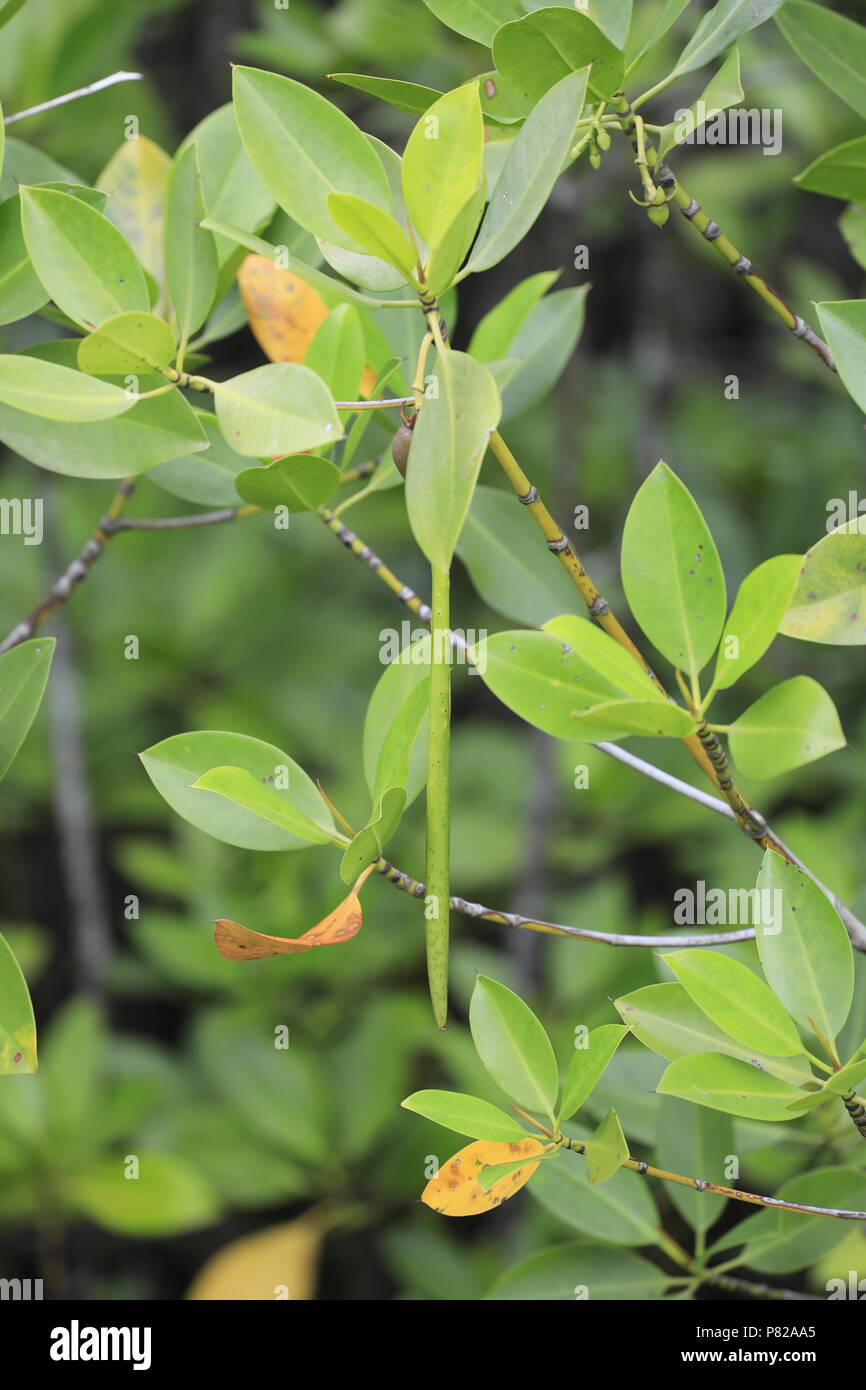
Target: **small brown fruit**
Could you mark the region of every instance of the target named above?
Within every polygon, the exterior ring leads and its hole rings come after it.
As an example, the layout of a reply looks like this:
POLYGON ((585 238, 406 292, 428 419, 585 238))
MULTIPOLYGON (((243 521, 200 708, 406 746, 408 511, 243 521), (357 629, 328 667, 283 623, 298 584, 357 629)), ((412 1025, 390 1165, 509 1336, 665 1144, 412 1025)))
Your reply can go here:
POLYGON ((413 426, 403 422, 395 433, 391 447, 392 459, 401 476, 406 477, 410 448, 413 436, 413 426))

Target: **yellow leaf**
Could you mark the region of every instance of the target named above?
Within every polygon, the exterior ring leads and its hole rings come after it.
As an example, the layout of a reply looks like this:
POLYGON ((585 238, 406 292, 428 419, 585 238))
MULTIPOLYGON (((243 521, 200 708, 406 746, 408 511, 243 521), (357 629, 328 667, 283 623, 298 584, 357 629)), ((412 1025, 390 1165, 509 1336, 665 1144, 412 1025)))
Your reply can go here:
POLYGON ((171 159, 161 148, 148 138, 140 136, 124 140, 99 177, 95 186, 109 195, 105 214, 119 229, 130 243, 142 264, 161 288, 165 281, 163 223, 164 206, 171 159))
POLYGON ((445 1163, 434 1178, 429 1181, 422 1194, 421 1200, 439 1214, 455 1217, 476 1215, 491 1210, 515 1194, 530 1178, 538 1166, 538 1161, 531 1161, 502 1178, 485 1192, 477 1180, 478 1172, 486 1166, 512 1162, 524 1156, 528 1159, 543 1152, 545 1146, 532 1138, 509 1142, 476 1141, 463 1148, 445 1163))
MULTIPOLYGON (((252 331, 266 357, 275 362, 303 362, 316 331, 329 313, 329 308, 317 292, 291 271, 277 267, 269 257, 251 254, 244 259, 238 271, 238 285, 252 331)), ((361 393, 368 396, 376 374, 367 366, 362 376, 361 393)))
POLYGON ((229 1243, 209 1259, 195 1277, 186 1297, 194 1301, 308 1301, 314 1298, 321 1240, 333 1218, 324 1208, 318 1207, 310 1210, 297 1220, 279 1225, 229 1243))
POLYGON ((370 865, 357 879, 351 891, 330 914, 298 938, 285 938, 257 932, 229 919, 219 919, 215 925, 214 939, 218 950, 225 959, 232 961, 246 961, 281 954, 297 954, 319 946, 339 944, 354 937, 361 928, 363 919, 358 892, 375 865, 370 865))

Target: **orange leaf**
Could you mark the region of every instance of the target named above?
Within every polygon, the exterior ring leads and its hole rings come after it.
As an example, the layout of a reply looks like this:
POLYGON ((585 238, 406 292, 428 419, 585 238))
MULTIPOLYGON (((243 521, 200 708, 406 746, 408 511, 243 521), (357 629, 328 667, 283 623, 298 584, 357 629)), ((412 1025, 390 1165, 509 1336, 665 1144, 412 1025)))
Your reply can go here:
POLYGON ((538 1161, 530 1162, 502 1178, 485 1191, 476 1179, 479 1171, 487 1166, 515 1161, 525 1155, 528 1159, 543 1152, 545 1146, 534 1139, 527 1138, 519 1141, 507 1142, 476 1141, 463 1148, 445 1163, 434 1178, 429 1181, 422 1194, 421 1200, 439 1214, 455 1217, 476 1215, 491 1210, 515 1194, 530 1178, 538 1166, 538 1161))
MULTIPOLYGON (((238 271, 238 285, 252 331, 266 357, 275 362, 303 362, 313 337, 330 310, 319 294, 302 279, 288 270, 277 267, 269 257, 251 254, 244 259, 238 271)), ((361 394, 368 396, 376 375, 370 367, 366 367, 362 376, 361 394)))
POLYGON ((357 879, 351 891, 335 910, 298 938, 285 938, 257 932, 229 919, 218 919, 215 925, 214 939, 218 950, 225 959, 232 961, 246 961, 281 954, 298 954, 319 946, 339 944, 354 937, 362 927, 362 911, 358 892, 374 866, 370 865, 357 879))

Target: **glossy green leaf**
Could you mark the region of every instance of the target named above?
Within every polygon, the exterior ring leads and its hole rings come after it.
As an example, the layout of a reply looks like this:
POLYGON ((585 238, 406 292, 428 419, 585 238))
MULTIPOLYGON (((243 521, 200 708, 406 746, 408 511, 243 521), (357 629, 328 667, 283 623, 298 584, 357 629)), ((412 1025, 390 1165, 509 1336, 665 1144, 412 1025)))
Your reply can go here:
POLYGON ((84 372, 96 375, 125 375, 131 373, 152 372, 172 363, 176 347, 174 334, 166 322, 152 314, 132 310, 107 320, 78 344, 77 357, 79 367, 84 372))
POLYGON ((615 1005, 624 1022, 644 1045, 669 1061, 698 1052, 717 1052, 751 1063, 756 1063, 766 1072, 797 1087, 810 1083, 813 1074, 804 1056, 779 1057, 756 1052, 733 1039, 709 1019, 679 983, 661 983, 640 988, 617 999, 615 1005))
POLYGON ((127 1159, 123 1155, 95 1160, 84 1173, 68 1177, 64 1185, 64 1197, 71 1210, 86 1217, 113 1233, 137 1237, 160 1237, 212 1225, 219 1215, 219 1207, 214 1194, 194 1168, 170 1154, 146 1151, 137 1153, 137 1176, 129 1176, 127 1159))
POLYGON ((291 786, 285 795, 268 781, 258 778, 244 767, 226 765, 212 768, 201 775, 193 784, 193 790, 201 789, 224 798, 235 806, 272 826, 311 843, 329 843, 332 836, 298 807, 293 797, 291 786))
POLYGON ((632 66, 636 66, 638 60, 655 47, 673 26, 691 2, 691 0, 666 0, 664 5, 656 20, 655 24, 645 39, 640 49, 632 61, 632 66))
POLYGON ((843 1026, 850 1010, 854 984, 853 953, 847 933, 836 911, 815 883, 802 871, 768 849, 758 879, 758 889, 781 894, 781 931, 773 932, 759 926, 756 931, 756 940, 766 978, 777 996, 802 1026, 832 1041, 843 1026))
POLYGON ((408 139, 402 162, 403 191, 407 210, 414 226, 431 250, 440 244, 454 221, 476 193, 482 177, 484 131, 477 84, 473 83, 444 94, 421 118, 408 139))
POLYGON ((745 98, 740 78, 740 60, 738 51, 735 47, 703 91, 697 102, 688 108, 686 116, 678 113, 678 118, 659 133, 656 143, 659 157, 663 158, 677 144, 686 142, 701 125, 729 107, 737 105, 745 98))
POLYGON ((798 676, 783 682, 768 691, 743 713, 729 729, 730 751, 737 766, 746 776, 762 779, 772 778, 813 761, 845 746, 845 739, 835 707, 829 694, 811 677, 798 676))
POLYGON ((403 786, 407 793, 407 804, 414 800, 426 781, 426 737, 429 697, 429 666, 430 638, 425 635, 405 648, 403 654, 390 663, 377 683, 367 709, 363 737, 363 758, 366 781, 374 804, 388 787, 403 786))
POLYGON ((866 137, 859 137, 839 145, 817 158, 794 180, 805 190, 861 203, 866 202, 866 137))
POLYGON ((352 885, 367 866, 378 860, 398 827, 408 802, 404 787, 393 786, 386 789, 376 801, 371 817, 362 830, 355 835, 344 853, 341 865, 341 877, 345 883, 352 885))
POLYGON ((467 265, 474 271, 486 270, 497 264, 521 241, 544 207, 566 160, 584 104, 589 68, 566 75, 547 92, 533 109, 510 149, 501 173, 491 193, 489 206, 467 265))
POLYGON ((437 356, 434 372, 438 394, 424 401, 414 428, 410 465, 406 481, 406 502, 409 519, 416 541, 432 565, 444 571, 448 569, 468 511, 489 437, 499 420, 501 405, 498 389, 486 368, 465 353, 447 350, 437 356))
POLYGON ((539 101, 549 89, 569 73, 591 66, 588 89, 597 97, 610 99, 621 87, 625 67, 623 54, 585 14, 556 5, 536 10, 500 28, 495 36, 492 48, 495 66, 509 87, 535 101, 539 101))
POLYGON ((806 1112, 846 1094, 866 1080, 866 1059, 853 1060, 827 1078, 819 1090, 808 1096, 791 1103, 790 1109, 796 1113, 806 1112))
POLYGON ((169 178, 165 211, 166 263, 167 282, 182 344, 186 344, 192 334, 206 319, 217 293, 218 260, 214 235, 200 225, 206 214, 197 146, 194 142, 185 146, 175 159, 169 178))
POLYGON ((330 192, 350 193, 390 211, 391 194, 385 170, 373 147, 354 123, 323 96, 293 79, 239 65, 233 71, 235 109, 241 138, 256 171, 281 207, 298 223, 312 233, 351 251, 363 250, 332 218, 326 202, 330 192))
POLYGON ((766 1121, 791 1120, 791 1113, 787 1106, 797 1095, 797 1089, 747 1062, 712 1052, 682 1057, 670 1063, 658 1084, 660 1094, 670 1095, 734 1115, 766 1121))
POLYGON ((656 1266, 630 1251, 616 1250, 586 1242, 574 1242, 536 1253, 506 1271, 485 1296, 486 1301, 571 1301, 584 1298, 590 1301, 646 1301, 660 1299, 670 1279, 656 1266))
POLYGON ((647 1184, 630 1172, 616 1173, 609 1181, 599 1186, 591 1186, 587 1178, 585 1161, 575 1153, 565 1153, 541 1164, 527 1189, 544 1208, 565 1225, 584 1234, 613 1244, 637 1247, 656 1244, 659 1217, 647 1184))
POLYGON ((23 355, 0 355, 0 403, 22 412, 54 421, 73 422, 93 422, 115 417, 131 409, 136 400, 120 387, 66 367, 23 355))
MULTIPOLYGON (((656 1163, 659 1167, 725 1185, 730 1182, 728 1165, 730 1157, 736 1153, 733 1120, 724 1113, 688 1104, 673 1097, 663 1097, 661 1105, 656 1163)), ((706 1232, 720 1216, 726 1205, 726 1200, 706 1192, 692 1191, 672 1183, 666 1192, 674 1206, 696 1232, 706 1232)))
POLYGON ((573 585, 561 567, 539 563, 544 557, 535 523, 511 492, 479 485, 475 491, 457 547, 457 553, 467 569, 475 589, 488 606, 507 617, 530 626, 538 626, 574 606, 576 597, 573 585))
MULTIPOLYGON (((766 1209, 749 1216, 727 1232, 713 1247, 714 1253, 744 1245, 743 1260, 750 1268, 766 1274, 783 1274, 812 1266, 844 1240, 850 1229, 849 1222, 830 1220, 823 1216, 766 1209)), ((845 1210, 862 1210, 866 1204, 866 1175, 853 1168, 820 1167, 783 1183, 775 1195, 782 1200, 815 1206, 832 1207, 845 1210)))
POLYGON ((715 688, 725 689, 731 686, 764 655, 779 630, 785 630, 784 620, 793 596, 803 562, 800 556, 780 555, 763 562, 747 575, 740 586, 733 606, 727 619, 719 646, 713 683, 715 688))
POLYGON ((368 252, 400 270, 407 281, 414 280, 416 256, 405 232, 392 216, 374 204, 350 194, 330 193, 326 202, 330 215, 345 232, 368 252))
MULTIPOLYGON (((197 147, 203 201, 208 216, 253 231, 262 227, 270 220, 275 209, 275 200, 253 167, 241 141, 233 105, 228 103, 211 112, 192 130, 179 147, 177 159, 184 154, 188 146, 194 143, 197 147)), ((235 244, 224 238, 216 237, 217 255, 221 268, 236 254, 235 244)))
POLYGON ((507 355, 521 327, 534 307, 558 277, 559 271, 538 273, 521 281, 483 317, 474 331, 468 349, 469 353, 480 361, 488 363, 507 355))
POLYGON ((108 219, 72 195, 33 187, 21 189, 22 228, 27 249, 37 275, 51 298, 64 313, 88 330, 126 310, 149 310, 150 300, 144 274, 129 243, 108 219))
POLYGON ((594 1133, 585 1143, 585 1153, 589 1182, 594 1185, 605 1182, 620 1168, 625 1160, 630 1156, 627 1142, 615 1110, 610 1109, 594 1133))
POLYGON ((629 1027, 611 1024, 598 1027, 590 1031, 586 1038, 586 1045, 574 1048, 565 1079, 559 1113, 559 1121, 567 1120, 581 1107, 592 1092, 624 1037, 629 1033, 629 1027))
POLYGON ((583 329, 586 295, 590 286, 580 285, 545 296, 531 309, 509 347, 507 355, 520 360, 521 365, 503 388, 503 418, 507 419, 526 411, 545 397, 559 379, 575 348, 583 329))
POLYGON ((498 28, 502 25, 520 16, 522 10, 516 0, 423 0, 429 10, 446 25, 456 32, 489 47, 498 28))
POLYGON ((332 818, 314 784, 299 765, 280 749, 254 738, 226 732, 204 731, 173 736, 147 749, 139 756, 154 786, 177 814, 211 836, 242 848, 279 851, 304 847, 308 842, 306 820, 319 829, 323 841, 336 833, 332 818), (294 814, 305 829, 302 837, 213 792, 195 788, 193 784, 208 770, 224 765, 245 769, 254 783, 272 790, 288 815, 294 814), (287 783, 287 790, 277 790, 270 782, 287 783))
POLYGON ((26 736, 38 710, 45 690, 56 639, 40 637, 23 642, 0 655, 0 779, 4 777, 26 736))
POLYGON ((646 635, 671 664, 690 674, 697 674, 709 660, 721 635, 726 613, 725 580, 715 543, 695 500, 677 476, 663 462, 658 464, 638 491, 627 516, 623 534, 621 564, 623 586, 631 610, 646 635))
POLYGON ((285 458, 268 467, 248 468, 236 475, 235 484, 238 493, 244 501, 267 510, 285 506, 291 512, 315 510, 330 498, 339 486, 340 472, 336 465, 325 459, 301 454, 285 458))
POLYGON ((109 195, 105 215, 123 234, 141 264, 161 288, 165 281, 164 210, 171 160, 166 152, 146 137, 139 136, 124 140, 97 180, 96 186, 109 195))
POLYGON ((777 1056, 788 1056, 802 1051, 802 1045, 793 1020, 767 985, 747 966, 729 956, 704 949, 688 949, 664 954, 663 959, 698 1006, 715 1024, 745 1047, 777 1056))
POLYGON ((861 116, 866 118, 866 29, 851 19, 818 5, 797 0, 788 0, 775 21, 797 55, 832 92, 861 116))
POLYGON ((250 457, 270 457, 298 453, 319 446, 336 442, 342 434, 333 399, 321 379, 303 365, 294 363, 273 363, 252 370, 218 385, 214 393, 217 418, 226 440, 235 452, 250 457))
POLYGON ((574 614, 548 621, 543 632, 519 631, 494 634, 476 649, 475 657, 483 682, 509 708, 530 723, 555 737, 569 739, 618 737, 624 732, 615 707, 608 716, 603 711, 588 721, 576 716, 608 703, 623 700, 635 701, 647 715, 656 715, 656 726, 662 728, 671 717, 683 713, 661 695, 647 674, 622 647, 600 629, 574 614))
POLYGON ((12 323, 33 314, 47 302, 48 296, 33 268, 26 247, 21 226, 20 197, 17 193, 0 203, 0 324, 12 323))
POLYGON ((472 244, 484 211, 486 196, 486 187, 483 180, 477 186, 474 193, 457 213, 440 238, 431 248, 425 263, 424 273, 429 293, 441 297, 451 288, 458 271, 462 265, 472 244))
POLYGON ((866 411, 866 300, 826 301, 816 306, 822 330, 832 351, 839 375, 849 394, 862 411, 866 411))
MULTIPOLYGON (((6 940, 0 935, 0 1077, 32 1073, 37 1070, 36 1044, 36 1028, 31 1000, 23 974, 6 940)), ((0 713, 0 737, 3 732, 5 721, 0 713)), ((4 658, 0 658, 0 681, 2 677, 4 658)), ((4 695, 0 688, 0 701, 4 695)))
POLYGON ((439 90, 411 82, 354 73, 329 73, 328 78, 351 88, 362 91, 383 101, 399 110, 414 114, 420 114, 429 108, 442 94, 439 90))
POLYGON ((703 18, 676 63, 675 71, 679 75, 694 71, 711 61, 737 41, 742 35, 769 19, 783 5, 783 0, 720 0, 703 18))
POLYGON ((521 1123, 516 1115, 511 1115, 486 1101, 469 1095, 453 1092, 433 1090, 423 1090, 414 1093, 400 1103, 403 1107, 457 1133, 479 1140, 502 1141, 520 1140, 526 1137, 528 1127, 521 1123))
POLYGON ((861 516, 838 527, 822 538, 807 552, 802 562, 798 583, 779 630, 789 637, 835 645, 861 645, 866 643, 866 523, 861 516))
POLYGON ((476 1049, 484 1067, 504 1092, 525 1109, 553 1117, 559 1089, 558 1068, 549 1039, 535 1015, 523 1001, 506 986, 479 974, 470 1004, 470 1026, 476 1049))
POLYGON ((323 380, 336 400, 357 400, 365 364, 366 350, 361 320, 358 311, 353 305, 344 304, 335 306, 319 326, 305 354, 304 365, 323 380))

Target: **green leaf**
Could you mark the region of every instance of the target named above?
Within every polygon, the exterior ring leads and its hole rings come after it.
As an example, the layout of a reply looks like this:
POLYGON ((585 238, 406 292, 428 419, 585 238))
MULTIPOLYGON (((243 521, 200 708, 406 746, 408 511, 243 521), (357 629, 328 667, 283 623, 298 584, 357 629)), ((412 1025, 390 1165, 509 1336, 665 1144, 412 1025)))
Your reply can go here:
POLYGON ((667 465, 661 461, 641 486, 627 515, 623 534, 621 564, 622 582, 630 608, 648 638, 672 665, 692 675, 697 675, 715 650, 724 624, 726 609, 725 581, 718 553, 709 529, 692 495, 667 465))
POLYGON ((104 322, 93 332, 79 342, 77 352, 78 365, 83 372, 98 375, 125 375, 130 373, 151 372, 170 365, 175 354, 176 346, 174 334, 167 323, 154 315, 138 311, 131 311, 116 316, 104 322))
POLYGON ((757 1063, 763 1070, 795 1086, 801 1086, 814 1080, 807 1060, 801 1055, 784 1058, 756 1052, 733 1039, 710 1020, 679 983, 660 983, 635 990, 614 1002, 624 1022, 644 1045, 669 1061, 698 1052, 717 1052, 751 1063, 757 1063))
POLYGON ((406 503, 410 524, 417 543, 432 565, 446 572, 467 514, 490 434, 497 426, 502 408, 498 390, 488 370, 466 354, 448 349, 438 355, 435 368, 436 396, 424 400, 415 425, 406 482, 406 503))
POLYGON ((557 279, 559 271, 538 273, 521 281, 491 310, 482 318, 472 335, 468 349, 469 353, 480 361, 487 363, 506 356, 520 329, 537 302, 557 279))
POLYGON ((537 527, 510 492, 479 485, 475 491, 457 547, 457 553, 467 569, 475 589, 486 604, 506 617, 531 626, 540 626, 547 620, 568 610, 575 602, 575 588, 561 567, 539 563, 545 559, 537 527))
MULTIPOLYGON (((192 143, 197 145, 202 194, 207 216, 254 231, 270 222, 275 210, 275 201, 254 169, 242 144, 232 103, 228 103, 213 111, 200 122, 181 143, 176 158, 180 157, 192 143)), ((218 260, 222 269, 236 254, 235 243, 217 236, 216 243, 218 260)))
POLYGON ((414 800, 426 782, 426 735, 429 699, 430 639, 425 635, 405 648, 403 654, 392 661, 378 681, 367 708, 363 737, 363 758, 366 782, 375 804, 388 787, 401 786, 407 790, 407 805, 414 800))
POLYGON ((85 1216, 111 1232, 134 1237, 160 1237, 212 1225, 220 1213, 215 1196, 193 1167, 168 1154, 146 1151, 136 1154, 137 1175, 131 1177, 128 1160, 122 1156, 95 1159, 86 1173, 68 1177, 64 1186, 64 1196, 71 1210, 85 1216))
POLYGON ((328 211, 337 224, 356 242, 371 254, 385 261, 402 272, 406 280, 414 282, 416 256, 406 234, 395 219, 376 205, 351 194, 330 193, 327 200, 328 211))
POLYGON ((457 1133, 479 1140, 498 1141, 520 1140, 526 1137, 527 1129, 518 1119, 486 1101, 461 1093, 433 1090, 422 1090, 414 1093, 400 1103, 403 1107, 457 1133))
POLYGON ((107 319, 127 310, 149 310, 150 300, 144 274, 129 244, 115 226, 102 215, 72 195, 33 187, 22 187, 20 195, 24 239, 35 271, 52 300, 67 315, 88 330, 107 319))
POLYGON ((27 0, 4 0, 0 8, 0 28, 4 27, 23 7, 27 0))
POLYGON ((725 625, 718 651, 713 686, 717 689, 729 688, 764 655, 779 630, 784 630, 784 618, 791 602, 803 562, 800 556, 780 555, 771 558, 759 565, 743 580, 725 625))
POLYGON ((291 787, 286 795, 268 782, 258 778, 245 768, 226 765, 212 768, 201 775, 193 785, 194 790, 202 789, 222 797, 251 815, 300 839, 313 843, 329 843, 333 836, 298 808, 293 797, 291 787))
POLYGON ((42 700, 47 681, 56 639, 40 637, 19 644, 0 656, 0 780, 4 777, 29 731, 42 700))
POLYGON ((866 209, 851 203, 838 220, 838 227, 846 242, 851 255, 860 266, 866 268, 866 209))
POLYGON ((827 1079, 818 1091, 791 1104, 792 1111, 805 1112, 847 1093, 866 1080, 866 1059, 851 1061, 827 1079))
POLYGON ((735 47, 703 91, 698 101, 690 107, 685 115, 678 113, 678 119, 666 126, 658 136, 657 146, 659 158, 663 158, 676 144, 686 142, 701 125, 729 107, 737 105, 745 98, 740 78, 740 63, 739 52, 735 47))
POLYGON ((139 136, 124 140, 97 180, 95 186, 109 195, 105 215, 124 236, 141 264, 161 289, 165 282, 164 210, 171 160, 166 152, 146 137, 139 136))
POLYGON ((293 79, 239 65, 233 71, 235 109, 241 137, 255 169, 280 206, 305 229, 351 251, 363 250, 333 219, 327 207, 328 194, 335 192, 351 193, 388 211, 391 206, 391 194, 385 170, 373 147, 354 123, 321 95, 293 79))
POLYGON ((0 402, 16 410, 51 420, 67 422, 93 422, 107 419, 124 413, 132 408, 135 398, 120 387, 65 367, 24 355, 0 355, 0 402))
POLYGON ((407 803, 406 790, 402 787, 388 787, 375 804, 372 816, 364 828, 354 836, 343 856, 340 871, 343 882, 352 885, 365 868, 378 860, 398 827, 407 803))
POLYGON ((789 1056, 803 1051, 802 1044, 792 1019, 766 984, 744 964, 728 956, 702 949, 688 949, 664 954, 663 959, 698 1006, 715 1024, 745 1047, 777 1056, 789 1056))
POLYGON ((729 729, 730 750, 736 764, 745 775, 759 779, 772 778, 813 761, 845 746, 845 739, 835 707, 829 694, 811 677, 799 676, 782 682, 767 692, 745 711, 729 729))
POLYGON ((307 455, 300 454, 280 460, 272 466, 249 468, 237 474, 235 484, 238 493, 244 501, 267 510, 283 506, 296 513, 317 508, 330 498, 339 486, 341 472, 336 465, 327 460, 307 455))
POLYGON ((412 82, 352 73, 329 73, 328 78, 349 87, 369 94, 400 110, 413 114, 420 114, 429 108, 442 94, 439 90, 412 82))
POLYGON ((586 1141, 585 1152, 589 1182, 594 1185, 605 1182, 615 1173, 630 1156, 627 1142, 615 1110, 610 1109, 592 1136, 586 1141))
POLYGON ((590 286, 582 285, 549 294, 531 309, 509 348, 509 356, 521 359, 521 366, 503 389, 503 418, 507 419, 526 411, 547 395, 561 375, 574 350, 583 328, 586 295, 590 286))
POLYGON ((95 1152, 94 1133, 104 1114, 108 1049, 106 1022, 101 1009, 92 1001, 80 995, 67 1001, 53 1022, 42 1052, 41 1071, 44 1089, 49 1141, 63 1150, 68 1160, 87 1158, 95 1152))
POLYGON ((769 1121, 791 1120, 791 1113, 787 1106, 798 1094, 796 1088, 772 1076, 747 1062, 712 1052, 707 1052, 679 1058, 669 1064, 658 1084, 658 1091, 662 1094, 675 1096, 709 1108, 748 1118, 769 1121))
POLYGON ((862 136, 838 145, 812 162, 795 180, 805 190, 862 203, 866 202, 866 137, 862 136))
POLYGON ((521 241, 544 207, 565 163, 584 104, 589 68, 566 75, 547 92, 533 109, 513 144, 491 195, 488 208, 467 265, 473 271, 485 270, 497 264, 521 241))
POLYGON ((822 330, 832 351, 839 375, 849 394, 862 411, 866 411, 866 299, 820 303, 816 306, 822 330))
POLYGON ((853 952, 847 933, 836 911, 815 883, 799 869, 768 849, 758 879, 759 890, 780 893, 781 929, 774 932, 762 926, 756 927, 756 940, 764 972, 771 987, 789 1011, 805 1029, 818 1031, 831 1042, 845 1023, 853 998, 854 976, 853 952))
POLYGON ((304 365, 323 380, 336 400, 357 400, 364 368, 366 351, 360 314, 354 306, 342 304, 333 309, 319 326, 305 354, 304 365))
POLYGON ((214 392, 217 419, 226 440, 235 452, 250 457, 271 457, 302 452, 322 445, 335 443, 341 436, 341 429, 332 397, 321 379, 307 367, 294 363, 272 363, 252 370, 217 385, 214 392))
POLYGON ((548 621, 543 632, 518 631, 495 634, 475 649, 476 664, 483 681, 504 704, 528 722, 557 738, 569 739, 618 737, 624 732, 618 719, 620 707, 584 721, 576 716, 610 701, 633 700, 656 719, 656 726, 683 712, 664 698, 632 656, 604 632, 574 614, 548 621))
POLYGON ((628 1251, 615 1250, 588 1242, 574 1242, 538 1252, 506 1271, 485 1296, 485 1301, 570 1301, 586 1298, 590 1301, 645 1301, 661 1299, 670 1277, 648 1261, 628 1251))
MULTIPOLYGON (((761 1273, 783 1274, 814 1266, 820 1259, 845 1240, 850 1231, 849 1222, 829 1220, 820 1215, 765 1209, 740 1222, 712 1246, 714 1252, 745 1245, 742 1262, 761 1273)), ((851 1210, 863 1209, 866 1199, 866 1175, 850 1167, 821 1167, 799 1175, 783 1184, 775 1195, 785 1201, 851 1210)))
POLYGON ((561 1122, 570 1118, 584 1103, 591 1094, 621 1042, 630 1030, 627 1026, 610 1024, 601 1026, 590 1031, 582 1048, 576 1046, 571 1058, 563 1087, 563 1094, 558 1117, 561 1122))
POLYGON ((567 74, 591 66, 589 89, 597 98, 610 99, 622 86, 625 65, 623 55, 587 15, 557 5, 537 10, 505 25, 495 35, 492 47, 495 66, 508 86, 535 102, 567 74))
POLYGON ((565 1153, 541 1164, 528 1187, 529 1192, 551 1214, 566 1225, 587 1235, 613 1244, 637 1247, 656 1245, 659 1216, 647 1185, 630 1172, 617 1173, 602 1186, 590 1186, 584 1160, 572 1153, 565 1153))
POLYGON ((514 0, 423 0, 429 10, 446 25, 456 32, 489 47, 498 28, 521 14, 520 5, 514 0))
POLYGON ((17 193, 0 203, 0 326, 14 322, 33 314, 47 302, 48 297, 31 264, 21 228, 20 197, 17 193))
POLYGON ((476 1049, 483 1065, 500 1088, 522 1107, 532 1112, 544 1113, 552 1119, 559 1089, 558 1069, 550 1042, 541 1024, 526 1004, 506 986, 479 974, 470 1004, 470 1026, 476 1049))
MULTIPOLYGON (((34 1073, 37 1069, 36 1042, 36 1028, 32 1005, 24 976, 6 940, 0 935, 0 1076, 34 1073)), ((0 658, 0 681, 2 676, 4 658, 0 658)), ((3 721, 0 715, 0 735, 3 730, 3 721)))
MULTIPOLYGON (((720 1184, 727 1184, 730 1180, 726 1170, 730 1157, 736 1152, 733 1120, 723 1113, 687 1104, 672 1097, 663 1097, 661 1106, 656 1164, 669 1171, 680 1172, 720 1184)), ((726 1199, 671 1184, 666 1193, 683 1218, 698 1232, 706 1232, 720 1216, 726 1205, 726 1199)))
POLYGON ((658 44, 665 35, 673 26, 692 0, 667 0, 658 17, 655 24, 629 66, 636 67, 638 62, 653 48, 658 44))
POLYGON ((766 21, 780 8, 784 0, 720 0, 703 18, 677 62, 674 71, 679 75, 694 71, 711 61, 737 41, 742 35, 766 21))
POLYGON ((177 735, 152 746, 139 756, 154 786, 178 815, 217 839, 242 848, 280 851, 304 847, 309 840, 278 827, 217 794, 195 788, 193 784, 208 770, 225 765, 244 769, 263 786, 273 779, 288 784, 288 792, 274 792, 284 802, 291 806, 303 822, 309 820, 329 838, 336 833, 334 823, 316 788, 301 767, 279 748, 254 738, 226 732, 204 731, 177 735))
POLYGON ((795 0, 788 0, 775 21, 796 54, 831 91, 861 116, 866 118, 866 30, 854 21, 820 6, 795 0))
POLYGON ((780 631, 789 637, 835 645, 861 645, 866 643, 866 525, 860 517, 832 531, 808 551, 803 561, 799 580, 790 605, 780 625, 780 631))
POLYGON ((428 293, 440 296, 450 289, 472 243, 484 210, 486 195, 486 185, 481 181, 468 201, 457 213, 436 244, 431 247, 424 269, 428 293))
POLYGON ((482 178, 484 133, 477 82, 444 94, 422 117, 409 137, 402 161, 402 180, 406 207, 413 224, 431 251, 442 243, 449 229, 476 193, 482 178))
POLYGON ((169 178, 165 211, 166 265, 167 282, 182 344, 186 344, 192 334, 207 318, 217 294, 218 258, 213 234, 200 225, 206 214, 197 146, 195 142, 185 146, 177 155, 169 178))

